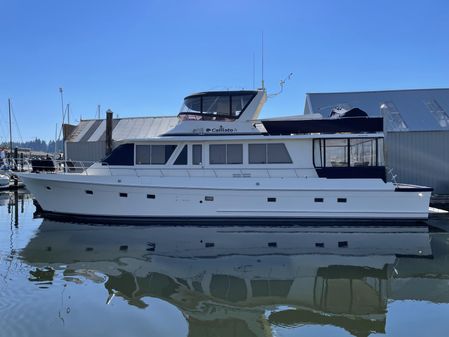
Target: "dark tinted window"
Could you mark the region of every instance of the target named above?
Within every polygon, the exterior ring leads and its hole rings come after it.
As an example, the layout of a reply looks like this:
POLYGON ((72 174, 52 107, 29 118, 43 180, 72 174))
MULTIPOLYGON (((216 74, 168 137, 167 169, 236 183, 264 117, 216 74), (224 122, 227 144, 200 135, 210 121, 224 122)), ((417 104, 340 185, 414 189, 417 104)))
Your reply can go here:
POLYGON ((202 98, 204 99, 202 104, 203 108, 203 113, 215 115, 229 116, 230 114, 230 98, 227 96, 206 96, 202 98))
POLYGON ((162 165, 166 164, 170 157, 173 153, 176 148, 176 145, 136 145, 136 164, 143 165, 147 164, 156 165, 162 165))
POLYGON ((252 95, 235 95, 237 96, 232 96, 231 115, 236 117, 239 116, 243 109, 244 109, 254 96, 252 95))
POLYGON ((174 165, 187 165, 187 161, 188 155, 187 145, 185 145, 180 153, 176 159, 174 163, 174 165))
POLYGON ((106 163, 110 165, 134 165, 134 144, 123 144, 115 148, 110 155, 105 158, 102 162, 106 163))
POLYGON ((202 145, 200 144, 196 144, 192 145, 192 164, 195 165, 201 165, 202 163, 202 145))

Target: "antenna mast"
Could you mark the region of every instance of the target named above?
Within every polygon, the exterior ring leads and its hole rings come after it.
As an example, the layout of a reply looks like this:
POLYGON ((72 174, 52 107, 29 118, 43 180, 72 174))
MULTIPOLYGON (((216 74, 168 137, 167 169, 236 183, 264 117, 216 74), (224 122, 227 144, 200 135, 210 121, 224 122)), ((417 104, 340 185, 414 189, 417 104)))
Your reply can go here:
POLYGON ((9 129, 10 147, 10 158, 12 158, 13 149, 12 136, 12 128, 11 111, 11 100, 12 99, 8 98, 8 103, 9 121, 9 129))
POLYGON ((255 54, 253 51, 252 60, 252 64, 253 62, 252 67, 253 65, 252 74, 252 86, 254 90, 255 88, 255 54))
POLYGON ((262 30, 262 46, 261 51, 262 51, 261 74, 261 78, 262 89, 265 89, 264 80, 264 34, 262 30))

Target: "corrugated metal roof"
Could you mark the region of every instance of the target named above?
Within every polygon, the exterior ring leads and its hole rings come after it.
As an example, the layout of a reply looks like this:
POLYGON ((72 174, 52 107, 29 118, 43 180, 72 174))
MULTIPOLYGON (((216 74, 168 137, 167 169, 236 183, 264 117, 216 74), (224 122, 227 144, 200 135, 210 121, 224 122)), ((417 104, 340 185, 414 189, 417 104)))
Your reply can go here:
MULTIPOLYGON (((178 122, 178 118, 173 116, 168 116, 166 117, 148 117, 126 118, 114 119, 112 136, 113 140, 118 141, 129 139, 145 138, 154 137, 164 133, 175 126, 178 122)), ((105 141, 106 124, 105 120, 82 120, 76 127, 67 141, 72 142, 89 141, 87 142, 105 141)))
POLYGON ((356 92, 324 93, 307 93, 304 114, 315 113, 321 113, 324 117, 328 117, 332 109, 336 107, 350 108, 355 107, 362 109, 371 116, 383 116, 385 120, 385 126, 387 130, 404 131, 449 130, 449 89, 423 89, 401 90, 356 92))

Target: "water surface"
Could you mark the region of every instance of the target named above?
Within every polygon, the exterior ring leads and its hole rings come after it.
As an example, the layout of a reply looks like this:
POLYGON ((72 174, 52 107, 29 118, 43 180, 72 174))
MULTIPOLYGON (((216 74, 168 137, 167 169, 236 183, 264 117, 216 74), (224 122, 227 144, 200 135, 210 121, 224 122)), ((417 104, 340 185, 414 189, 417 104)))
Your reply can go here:
POLYGON ((0 193, 0 336, 307 336, 373 336, 378 335, 401 336, 447 336, 447 319, 449 312, 449 236, 443 229, 449 227, 449 217, 442 216, 430 220, 438 229, 419 226, 397 226, 393 223, 382 226, 346 227, 285 227, 281 228, 257 227, 159 227, 107 226, 65 223, 33 218, 35 208, 29 195, 22 192, 0 193))

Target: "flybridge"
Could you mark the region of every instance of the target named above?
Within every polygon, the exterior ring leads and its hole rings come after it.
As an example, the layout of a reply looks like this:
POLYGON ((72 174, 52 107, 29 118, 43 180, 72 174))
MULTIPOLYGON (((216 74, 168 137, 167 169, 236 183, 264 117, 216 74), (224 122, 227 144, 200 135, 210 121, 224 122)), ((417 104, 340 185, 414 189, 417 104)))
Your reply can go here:
POLYGON ((248 135, 260 134, 260 131, 255 127, 254 122, 257 118, 266 99, 266 94, 264 89, 258 90, 218 91, 205 92, 194 94, 186 97, 178 115, 180 123, 163 135, 164 136, 208 135, 227 135, 231 134, 248 135))

